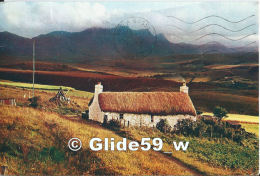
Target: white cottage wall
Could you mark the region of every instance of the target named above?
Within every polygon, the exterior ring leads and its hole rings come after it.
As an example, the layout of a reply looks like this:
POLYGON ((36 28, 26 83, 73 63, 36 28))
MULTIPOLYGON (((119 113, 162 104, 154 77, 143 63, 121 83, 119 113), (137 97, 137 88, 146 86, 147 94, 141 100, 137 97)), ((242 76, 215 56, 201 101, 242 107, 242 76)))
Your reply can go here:
POLYGON ((103 122, 104 116, 104 112, 102 112, 101 108, 100 108, 98 99, 98 95, 103 92, 103 87, 100 82, 99 84, 95 85, 95 91, 93 101, 89 108, 89 119, 101 122, 102 124, 103 122))
POLYGON ((151 115, 147 114, 136 114, 124 113, 123 115, 123 119, 120 119, 120 113, 108 112, 107 112, 103 114, 106 115, 107 115, 107 120, 109 121, 113 119, 118 120, 120 120, 122 125, 128 126, 143 126, 152 127, 156 127, 156 125, 160 120, 161 119, 167 119, 168 122, 171 127, 175 127, 173 126, 176 125, 178 120, 185 119, 191 119, 195 121, 196 121, 196 117, 195 116, 187 115, 170 115, 162 116, 154 115, 153 118, 153 123, 151 115))
POLYGON ((94 103, 94 102, 90 105, 89 110, 89 119, 92 120, 98 121, 102 123, 103 123, 104 116, 104 112, 102 112, 100 108, 98 103, 94 103))

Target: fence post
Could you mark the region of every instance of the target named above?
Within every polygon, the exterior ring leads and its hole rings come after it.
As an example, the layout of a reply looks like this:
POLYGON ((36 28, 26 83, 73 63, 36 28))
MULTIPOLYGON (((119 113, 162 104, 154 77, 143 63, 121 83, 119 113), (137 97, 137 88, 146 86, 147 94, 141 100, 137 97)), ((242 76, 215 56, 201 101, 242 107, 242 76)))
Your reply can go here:
POLYGON ((212 134, 213 130, 212 129, 212 125, 211 128, 211 137, 212 139, 212 134))

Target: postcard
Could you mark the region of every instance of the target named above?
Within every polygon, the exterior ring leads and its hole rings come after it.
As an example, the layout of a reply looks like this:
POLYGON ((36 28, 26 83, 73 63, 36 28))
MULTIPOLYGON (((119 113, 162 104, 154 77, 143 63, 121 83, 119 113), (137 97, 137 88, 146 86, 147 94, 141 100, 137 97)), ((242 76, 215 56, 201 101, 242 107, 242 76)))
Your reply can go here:
POLYGON ((118 0, 104 1, 62 0, 40 1, 26 0, 1 0, 0 5, 0 175, 257 175, 259 171, 259 41, 258 37, 259 21, 259 2, 254 0, 232 1, 224 0, 208 1, 204 0, 190 1, 118 0))

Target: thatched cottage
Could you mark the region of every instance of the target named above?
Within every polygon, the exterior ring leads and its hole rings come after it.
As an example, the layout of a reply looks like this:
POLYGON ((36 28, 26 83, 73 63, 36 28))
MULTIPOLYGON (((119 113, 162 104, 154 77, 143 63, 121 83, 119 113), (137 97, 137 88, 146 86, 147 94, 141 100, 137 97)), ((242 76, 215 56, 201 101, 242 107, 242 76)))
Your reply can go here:
POLYGON ((148 126, 152 127, 156 125, 161 119, 166 119, 172 127, 176 124, 179 119, 192 118, 190 119, 196 120, 196 111, 188 93, 188 88, 185 83, 180 88, 180 92, 103 92, 103 86, 99 82, 95 87, 95 93, 93 98, 89 104, 89 119, 101 122, 108 121, 112 119, 120 120, 123 125, 128 126, 148 126))

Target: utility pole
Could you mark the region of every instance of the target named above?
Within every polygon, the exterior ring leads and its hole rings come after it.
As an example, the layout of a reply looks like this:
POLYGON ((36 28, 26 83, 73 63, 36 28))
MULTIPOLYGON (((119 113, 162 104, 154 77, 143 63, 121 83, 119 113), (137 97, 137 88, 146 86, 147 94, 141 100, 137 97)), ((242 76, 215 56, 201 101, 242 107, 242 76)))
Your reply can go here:
POLYGON ((34 96, 34 89, 35 75, 35 39, 33 42, 33 98, 34 96))

